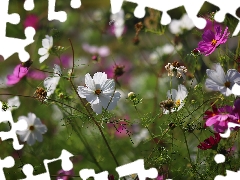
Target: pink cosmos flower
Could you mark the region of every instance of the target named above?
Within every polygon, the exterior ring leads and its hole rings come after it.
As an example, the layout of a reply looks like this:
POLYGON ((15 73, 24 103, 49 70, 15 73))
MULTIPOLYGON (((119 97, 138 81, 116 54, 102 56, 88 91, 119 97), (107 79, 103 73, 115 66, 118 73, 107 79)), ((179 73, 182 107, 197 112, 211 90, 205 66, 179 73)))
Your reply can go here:
POLYGON ((28 73, 29 69, 30 68, 22 66, 22 64, 17 65, 14 69, 13 74, 7 76, 7 85, 12 85, 16 84, 28 73))
POLYGON ((205 114, 204 119, 206 119, 205 125, 208 126, 213 126, 214 131, 220 133, 226 132, 224 131, 227 130, 228 126, 228 122, 232 122, 237 123, 238 118, 234 115, 233 114, 233 108, 230 106, 224 106, 220 108, 214 110, 214 113, 210 114, 209 111, 205 112, 206 116, 205 114))
POLYGON ((206 56, 210 55, 220 44, 222 44, 226 43, 227 40, 230 33, 228 31, 228 27, 226 27, 223 34, 222 35, 222 30, 221 26, 214 26, 215 32, 209 29, 203 32, 202 38, 203 40, 199 42, 198 47, 197 49, 203 54, 206 56))
POLYGON ((204 140, 204 142, 201 142, 197 147, 200 149, 204 150, 211 149, 215 149, 220 141, 221 139, 221 138, 219 134, 220 133, 214 133, 215 137, 210 136, 210 137, 204 140))
POLYGON ((29 15, 28 15, 24 21, 24 28, 29 27, 29 26, 34 28, 36 31, 38 29, 39 23, 38 25, 39 21, 38 16, 34 15, 36 14, 31 14, 29 15))
POLYGON ((205 28, 203 29, 204 31, 209 30, 210 30, 214 31, 214 27, 217 26, 221 26, 221 24, 208 18, 205 19, 207 23, 206 24, 205 28))
POLYGON ((58 171, 58 175, 57 180, 70 180, 70 179, 74 174, 73 169, 72 169, 68 171, 60 170, 58 171))
POLYGON ((40 71, 33 70, 29 70, 29 67, 25 67, 21 64, 17 65, 14 69, 13 74, 11 74, 7 76, 7 85, 12 85, 16 84, 25 76, 33 79, 42 80, 46 78, 46 74, 40 71))

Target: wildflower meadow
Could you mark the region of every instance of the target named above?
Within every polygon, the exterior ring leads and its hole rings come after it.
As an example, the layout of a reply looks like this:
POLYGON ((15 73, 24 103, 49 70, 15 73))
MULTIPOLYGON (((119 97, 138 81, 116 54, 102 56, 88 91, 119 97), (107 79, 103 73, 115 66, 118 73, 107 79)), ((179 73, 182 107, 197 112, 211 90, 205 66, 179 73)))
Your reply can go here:
MULTIPOLYGON (((33 27, 36 31, 34 38, 34 43, 26 47, 26 51, 30 53, 30 59, 22 63, 16 53, 4 61, 1 56, 0 77, 0 118, 5 117, 4 122, 0 123, 0 131, 8 132, 11 128, 9 121, 12 117, 14 122, 26 121, 27 125, 27 130, 16 130, 19 143, 25 146, 18 151, 13 148, 12 139, 0 141, 0 159, 11 156, 16 160, 13 167, 3 169, 7 180, 26 178, 21 168, 26 164, 31 164, 34 168, 34 175, 40 174, 46 171, 42 161, 59 157, 63 148, 74 155, 70 158, 74 168, 67 172, 62 169, 61 160, 49 164, 50 179, 80 179, 79 171, 86 168, 94 169, 96 173, 108 171, 108 180, 115 180, 119 177, 114 168, 140 159, 144 160, 145 169, 156 168, 158 172, 157 180, 209 180, 213 179, 218 175, 226 175, 226 170, 236 171, 240 170, 240 136, 238 127, 232 128, 230 138, 223 138, 219 135, 227 130, 229 121, 240 125, 240 44, 239 35, 231 36, 238 22, 233 16, 226 16, 223 23, 215 22, 214 16, 218 9, 209 3, 205 3, 198 15, 207 21, 205 29, 197 29, 182 7, 169 11, 172 20, 169 25, 164 26, 159 23, 162 16, 162 12, 146 7, 146 15, 142 18, 136 18, 133 12, 136 7, 134 3, 124 2, 120 11, 115 14, 111 13, 109 1, 82 1, 81 7, 73 10, 70 6, 68 1, 57 1, 55 9, 67 11, 68 19, 63 23, 56 20, 51 21, 47 20, 48 10, 47 1, 36 1, 34 10, 28 12, 23 9, 24 0, 11 0, 9 4, 9 13, 19 13, 21 17, 20 24, 7 26, 7 36, 11 37, 24 38, 24 27, 33 27), (216 163, 213 157, 217 154, 223 154, 226 158, 224 163, 216 163)), ((133 174, 120 179, 131 180, 137 180, 138 176, 133 174)))

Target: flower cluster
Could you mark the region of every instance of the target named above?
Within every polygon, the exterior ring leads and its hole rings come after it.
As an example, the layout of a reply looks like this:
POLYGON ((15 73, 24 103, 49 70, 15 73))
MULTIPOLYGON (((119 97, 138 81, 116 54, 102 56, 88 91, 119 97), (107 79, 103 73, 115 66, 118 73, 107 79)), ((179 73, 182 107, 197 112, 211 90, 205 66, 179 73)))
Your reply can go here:
POLYGON ((168 75, 169 76, 174 76, 176 72, 176 77, 179 78, 183 77, 184 80, 186 78, 185 74, 187 73, 187 68, 184 66, 182 66, 178 63, 180 62, 175 61, 172 63, 168 63, 165 67, 166 71, 167 69, 168 75))

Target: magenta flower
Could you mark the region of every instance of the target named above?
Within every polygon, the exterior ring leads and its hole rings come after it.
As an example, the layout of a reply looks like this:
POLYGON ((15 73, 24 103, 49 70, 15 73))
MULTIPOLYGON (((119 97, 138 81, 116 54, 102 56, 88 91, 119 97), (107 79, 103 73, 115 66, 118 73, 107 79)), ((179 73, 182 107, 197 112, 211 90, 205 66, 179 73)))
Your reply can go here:
POLYGON ((24 21, 24 28, 29 27, 33 27, 36 31, 38 28, 38 26, 39 20, 37 16, 33 14, 29 14, 31 15, 28 15, 24 21))
POLYGON ((40 71, 34 70, 30 70, 29 67, 25 67, 21 64, 17 65, 14 69, 13 74, 8 75, 7 78, 7 85, 13 85, 18 83, 24 76, 34 79, 38 80, 42 80, 46 78, 46 74, 40 71))
POLYGON ((198 148, 203 150, 212 149, 216 149, 217 146, 221 139, 221 138, 219 134, 220 133, 214 133, 215 137, 215 138, 211 136, 208 138, 203 141, 205 142, 202 142, 197 146, 198 148))
POLYGON ((73 169, 72 169, 68 171, 60 170, 58 171, 58 175, 57 180, 70 180, 70 179, 74 174, 73 169))
POLYGON ((203 32, 202 38, 203 40, 199 42, 198 47, 197 49, 203 54, 206 56, 210 55, 220 44, 222 44, 226 43, 227 40, 230 33, 228 31, 228 27, 226 27, 223 34, 222 35, 222 30, 221 26, 215 26, 215 32, 209 29, 203 32))
POLYGON ((234 115, 233 114, 233 108, 230 106, 224 106, 220 108, 216 109, 214 114, 213 112, 211 116, 208 111, 207 116, 204 117, 204 119, 207 119, 205 123, 206 126, 213 126, 214 131, 220 133, 226 132, 224 131, 227 130, 228 126, 228 122, 238 123, 237 122, 238 118, 234 115), (208 115, 208 119, 207 117, 208 115))
POLYGON ((157 180, 164 180, 164 176, 162 175, 158 175, 156 179, 157 180))
POLYGON ((13 74, 7 76, 7 85, 12 85, 16 84, 28 73, 29 69, 30 68, 22 66, 22 64, 17 65, 14 69, 13 74))
POLYGON ((43 80, 47 77, 46 73, 45 73, 41 71, 35 70, 30 69, 27 74, 26 77, 33 79, 39 80, 43 80))

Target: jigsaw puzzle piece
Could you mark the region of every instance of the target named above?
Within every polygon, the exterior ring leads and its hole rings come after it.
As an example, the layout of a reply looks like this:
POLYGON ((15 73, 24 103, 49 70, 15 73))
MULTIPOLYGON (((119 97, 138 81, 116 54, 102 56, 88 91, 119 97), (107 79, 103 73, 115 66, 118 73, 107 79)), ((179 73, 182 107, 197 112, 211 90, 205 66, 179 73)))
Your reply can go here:
POLYGON ((92 169, 82 169, 82 171, 81 169, 79 173, 80 177, 84 180, 87 180, 88 178, 93 177, 94 179, 95 180, 108 180, 108 171, 104 171, 100 173, 96 174, 95 175, 95 171, 92 169))
POLYGON ((5 111, 3 110, 2 109, 2 104, 0 101, 0 108, 1 106, 0 113, 0 123, 8 121, 11 125, 11 130, 7 132, 0 132, 0 136, 2 140, 3 141, 9 139, 13 139, 13 147, 15 150, 19 150, 22 149, 23 145, 20 145, 17 137, 16 132, 18 130, 25 130, 27 128, 27 124, 26 122, 22 120, 15 123, 13 120, 11 112, 9 109, 5 111))
POLYGON ((13 158, 14 157, 9 156, 5 158, 2 160, 0 157, 0 179, 2 180, 6 180, 4 173, 3 168, 10 168, 14 166, 15 162, 13 158))
POLYGON ((24 49, 26 46, 34 42, 33 38, 35 34, 35 30, 33 28, 29 27, 25 29, 25 33, 26 39, 22 39, 12 38, 6 37, 6 25, 8 22, 12 24, 18 24, 20 21, 20 17, 17 13, 12 14, 8 14, 9 0, 3 0, 1 1, 0 2, 0 18, 1 16, 0 25, 0 41, 5 43, 0 43, 0 53, 4 58, 5 60, 12 55, 17 52, 19 55, 19 57, 22 62, 26 62, 30 57, 29 55, 24 49))
POLYGON ((46 159, 43 161, 46 172, 38 175, 33 175, 34 168, 33 167, 31 164, 25 164, 22 169, 23 172, 26 176, 26 178, 21 180, 51 180, 48 165, 49 163, 60 160, 62 161, 61 165, 63 170, 66 171, 68 171, 72 169, 73 167, 73 165, 70 159, 73 155, 67 151, 63 149, 60 156, 57 158, 49 160, 46 160, 46 159))
POLYGON ((137 160, 128 164, 121 166, 116 168, 117 173, 118 171, 119 177, 119 178, 130 175, 135 174, 137 174, 139 179, 140 180, 145 180, 147 178, 156 178, 158 174, 158 170, 157 172, 156 168, 151 168, 147 170, 144 167, 144 160, 142 159, 138 159, 140 160, 137 160))

